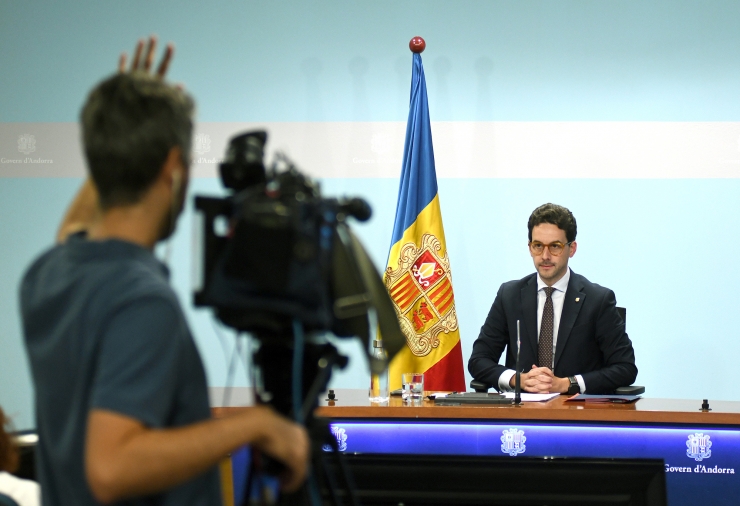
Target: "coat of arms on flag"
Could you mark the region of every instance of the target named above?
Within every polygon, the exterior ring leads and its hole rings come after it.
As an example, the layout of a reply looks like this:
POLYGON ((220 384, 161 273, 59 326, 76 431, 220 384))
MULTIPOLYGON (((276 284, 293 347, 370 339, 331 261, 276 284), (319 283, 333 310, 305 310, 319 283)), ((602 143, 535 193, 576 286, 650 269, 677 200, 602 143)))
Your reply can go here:
POLYGON ((407 341, 408 347, 415 356, 424 357, 440 345, 439 333, 457 330, 458 325, 450 276, 449 260, 446 253, 440 258, 441 243, 433 234, 424 234, 421 239, 421 247, 417 248, 415 243, 407 243, 401 249, 396 270, 388 266, 385 275, 385 282, 399 317, 399 322, 407 341))

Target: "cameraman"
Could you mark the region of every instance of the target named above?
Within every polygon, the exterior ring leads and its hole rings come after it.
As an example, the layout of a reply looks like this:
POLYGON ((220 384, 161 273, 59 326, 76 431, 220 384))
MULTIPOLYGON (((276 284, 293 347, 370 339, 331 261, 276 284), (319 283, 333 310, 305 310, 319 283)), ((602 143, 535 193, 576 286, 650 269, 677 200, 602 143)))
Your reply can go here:
POLYGON ((168 269, 151 254, 156 243, 170 236, 184 204, 189 174, 189 156, 193 125, 193 101, 185 92, 162 81, 172 51, 169 47, 157 77, 148 73, 155 44, 152 38, 145 60, 140 66, 141 43, 137 49, 133 72, 120 72, 94 87, 81 113, 82 136, 90 176, 70 208, 60 228, 60 244, 43 254, 26 272, 20 290, 24 334, 35 386, 38 433, 38 475, 45 505, 87 505, 120 501, 126 504, 189 505, 216 505, 221 503, 216 463, 232 450, 247 444, 283 463, 282 488, 293 492, 305 479, 308 456, 308 439, 304 429, 265 407, 248 408, 225 418, 211 419, 204 368, 175 293, 168 284, 168 269))

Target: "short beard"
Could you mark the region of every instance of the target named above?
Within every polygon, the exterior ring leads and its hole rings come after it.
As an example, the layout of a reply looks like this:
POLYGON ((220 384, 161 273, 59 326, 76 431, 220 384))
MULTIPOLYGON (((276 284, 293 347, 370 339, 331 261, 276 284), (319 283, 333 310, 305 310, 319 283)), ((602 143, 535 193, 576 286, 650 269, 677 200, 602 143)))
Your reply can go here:
POLYGON ((174 216, 171 209, 167 214, 162 221, 159 232, 158 237, 158 242, 166 240, 170 238, 174 234, 176 227, 177 216, 174 216))
POLYGON ((187 189, 187 185, 183 185, 176 197, 177 200, 172 202, 172 205, 170 206, 166 215, 163 219, 160 228, 158 241, 162 241, 170 238, 175 233, 177 221, 184 208, 187 189))

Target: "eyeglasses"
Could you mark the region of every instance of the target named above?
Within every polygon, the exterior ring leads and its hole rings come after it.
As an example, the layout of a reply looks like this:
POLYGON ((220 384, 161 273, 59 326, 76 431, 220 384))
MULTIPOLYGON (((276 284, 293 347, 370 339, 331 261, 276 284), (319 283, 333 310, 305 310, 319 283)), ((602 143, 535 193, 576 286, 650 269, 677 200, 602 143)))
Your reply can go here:
POLYGON ((563 251, 566 246, 570 246, 573 242, 568 242, 564 244, 558 241, 548 244, 544 244, 538 241, 529 241, 529 247, 533 254, 537 256, 542 255, 546 247, 549 251, 552 256, 558 256, 562 254, 563 251))

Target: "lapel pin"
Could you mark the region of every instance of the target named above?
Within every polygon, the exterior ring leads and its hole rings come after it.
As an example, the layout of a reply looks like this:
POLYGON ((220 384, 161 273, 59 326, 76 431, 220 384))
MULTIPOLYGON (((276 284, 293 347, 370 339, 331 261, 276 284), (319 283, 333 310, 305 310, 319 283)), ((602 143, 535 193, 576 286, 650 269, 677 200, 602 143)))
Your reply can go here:
POLYGON ((580 301, 580 297, 577 297, 575 300, 575 302, 579 302, 580 301))

